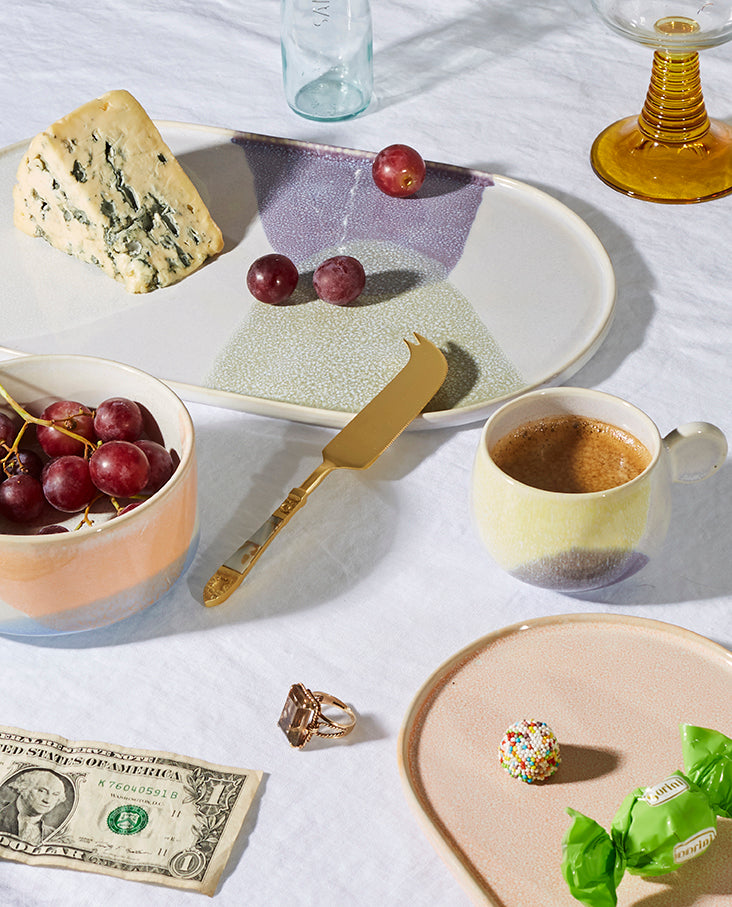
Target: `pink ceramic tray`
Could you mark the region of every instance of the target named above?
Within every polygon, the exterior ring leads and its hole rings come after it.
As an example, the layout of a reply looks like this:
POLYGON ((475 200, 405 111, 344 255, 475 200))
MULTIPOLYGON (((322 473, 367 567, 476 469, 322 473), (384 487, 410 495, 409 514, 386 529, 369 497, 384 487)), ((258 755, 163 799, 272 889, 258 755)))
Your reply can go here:
MULTIPOLYGON (((639 618, 602 614, 581 614, 532 620, 491 633, 459 652, 432 675, 416 697, 406 717, 399 743, 400 766, 407 794, 432 842, 476 902, 504 907, 577 907, 561 876, 561 839, 570 822, 564 810, 569 805, 598 821, 607 830, 624 796, 636 787, 660 781, 676 769, 683 769, 679 723, 690 723, 732 734, 732 653, 702 637, 672 625, 639 618), (543 719, 555 730, 564 760, 557 774, 546 783, 529 785, 509 776, 498 763, 498 746, 507 727, 523 717, 543 719)), ((618 887, 618 907, 728 907, 732 902, 732 819, 719 819, 718 836, 706 853, 669 875, 646 879, 626 874, 618 887)))

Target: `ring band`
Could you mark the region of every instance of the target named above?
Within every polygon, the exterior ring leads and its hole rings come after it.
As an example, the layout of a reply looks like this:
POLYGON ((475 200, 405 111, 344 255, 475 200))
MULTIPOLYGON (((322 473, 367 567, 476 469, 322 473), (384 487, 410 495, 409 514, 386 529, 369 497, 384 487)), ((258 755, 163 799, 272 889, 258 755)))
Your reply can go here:
POLYGON ((303 748, 313 736, 328 738, 340 738, 351 732, 356 724, 356 714, 350 706, 330 694, 319 692, 312 692, 300 683, 293 685, 290 689, 278 723, 293 748, 303 748), (348 722, 338 722, 323 713, 322 706, 328 706, 339 710, 347 716, 348 722))

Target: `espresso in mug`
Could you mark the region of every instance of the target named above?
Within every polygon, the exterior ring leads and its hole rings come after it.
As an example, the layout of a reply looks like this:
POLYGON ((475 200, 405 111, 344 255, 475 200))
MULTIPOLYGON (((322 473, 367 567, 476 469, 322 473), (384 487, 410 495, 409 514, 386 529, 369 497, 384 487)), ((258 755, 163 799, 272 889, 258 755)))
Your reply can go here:
POLYGON ((582 416, 560 414, 525 423, 498 440, 490 451, 491 457, 499 468, 517 481, 544 490, 563 493, 584 493, 601 491, 627 483, 640 474, 650 463, 651 455, 647 448, 633 435, 618 427, 598 420, 582 416))

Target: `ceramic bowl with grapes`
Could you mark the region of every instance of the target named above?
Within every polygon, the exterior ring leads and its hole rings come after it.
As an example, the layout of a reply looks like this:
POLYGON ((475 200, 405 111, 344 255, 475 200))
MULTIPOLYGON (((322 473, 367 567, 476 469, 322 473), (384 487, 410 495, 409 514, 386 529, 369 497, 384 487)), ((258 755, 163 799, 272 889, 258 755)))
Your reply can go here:
MULTIPOLYGON (((94 357, 57 355, 33 355, 0 362, 0 414, 23 430, 21 438, 0 443, 0 488, 14 476, 17 484, 3 495, 4 510, 0 509, 0 635, 51 635, 102 628, 143 610, 163 597, 190 564, 197 542, 197 475, 193 424, 185 405, 165 383, 131 366, 94 357), (55 450, 49 454, 40 442, 39 424, 25 417, 41 418, 51 404, 69 400, 88 408, 95 418, 103 401, 120 400, 133 402, 142 417, 142 429, 105 451, 130 456, 129 445, 141 445, 152 468, 145 488, 139 493, 100 493, 96 487, 88 503, 75 510, 74 502, 58 511, 44 498, 40 512, 29 517, 8 510, 19 485, 8 458, 14 447, 32 449, 47 471, 37 476, 45 491, 51 464, 61 459, 55 450), (168 470, 154 484, 151 448, 168 455, 168 470)), ((79 445, 92 473, 92 458, 108 444, 92 433, 90 445, 79 445)), ((78 495, 78 487, 69 482, 60 491, 61 497, 78 495)), ((120 459, 120 475, 129 465, 120 459)), ((80 420, 62 425, 82 426, 80 420)), ((110 457, 114 483, 114 456, 110 457)))

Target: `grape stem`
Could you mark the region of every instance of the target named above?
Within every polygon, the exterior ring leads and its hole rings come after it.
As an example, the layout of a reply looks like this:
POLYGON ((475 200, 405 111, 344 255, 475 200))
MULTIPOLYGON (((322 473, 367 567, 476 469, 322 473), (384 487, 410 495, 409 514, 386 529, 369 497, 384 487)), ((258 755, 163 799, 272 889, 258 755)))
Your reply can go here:
POLYGON ((93 520, 90 517, 90 510, 91 504, 95 501, 91 501, 85 508, 80 521, 74 528, 74 531, 78 531, 80 529, 85 525, 92 527, 94 524, 93 520))
POLYGON ((24 422, 22 427, 18 432, 11 446, 9 446, 3 442, 0 447, 4 448, 7 452, 0 462, 0 463, 7 476, 6 464, 14 454, 18 453, 20 441, 27 427, 28 423, 24 422))
MULTIPOLYGON (((17 414, 21 416, 25 423, 23 427, 19 432, 13 444, 9 450, 9 455, 17 450, 18 444, 28 423, 50 427, 73 439, 82 443, 86 449, 90 448, 93 450, 96 446, 94 443, 64 427, 54 420, 48 420, 33 416, 12 398, 5 388, 0 383, 0 394, 17 414)), ((6 458, 2 459, 4 463, 6 458)))

